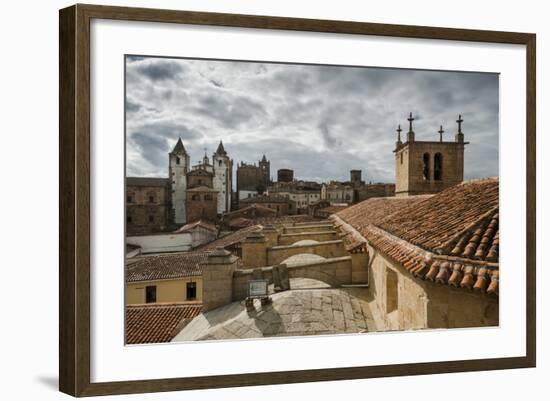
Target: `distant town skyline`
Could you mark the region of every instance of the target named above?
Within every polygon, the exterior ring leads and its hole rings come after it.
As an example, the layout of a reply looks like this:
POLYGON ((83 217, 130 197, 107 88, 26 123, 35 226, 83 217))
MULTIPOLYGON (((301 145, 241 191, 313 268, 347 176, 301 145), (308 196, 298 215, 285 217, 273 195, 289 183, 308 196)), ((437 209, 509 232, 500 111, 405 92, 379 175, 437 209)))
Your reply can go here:
POLYGON ((498 175, 499 82, 498 74, 430 71, 353 67, 178 59, 128 56, 126 62, 126 143, 127 161, 126 172, 128 176, 168 177, 168 154, 180 136, 194 165, 200 162, 206 152, 210 159, 220 140, 236 165, 243 161, 250 164, 258 162, 264 153, 271 162, 271 176, 275 179, 279 168, 293 168, 295 178, 321 182, 349 179, 349 170, 362 169, 364 181, 394 182, 394 149, 397 125, 401 124, 403 139, 408 129, 407 115, 413 112, 416 140, 439 140, 438 127, 443 124, 445 142, 453 140, 457 130, 456 119, 461 113, 466 142, 464 178, 471 179, 498 175))

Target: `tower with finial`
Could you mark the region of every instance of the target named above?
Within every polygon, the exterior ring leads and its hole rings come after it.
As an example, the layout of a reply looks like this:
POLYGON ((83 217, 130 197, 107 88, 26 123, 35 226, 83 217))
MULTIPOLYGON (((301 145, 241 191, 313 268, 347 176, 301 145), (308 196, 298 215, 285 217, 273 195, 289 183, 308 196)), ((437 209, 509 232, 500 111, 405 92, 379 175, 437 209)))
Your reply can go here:
POLYGON ((458 131, 454 141, 443 141, 444 130, 441 124, 439 128, 439 140, 427 141, 415 139, 415 134, 412 126, 414 119, 411 112, 407 119, 409 123, 409 130, 406 143, 402 143, 400 135, 401 130, 399 125, 397 130, 398 136, 395 149, 396 196, 404 196, 436 193, 463 181, 464 171, 464 150, 466 144, 462 130, 463 119, 460 114, 458 120, 458 131))
POLYGON ((213 183, 214 190, 218 191, 217 198, 218 196, 217 207, 218 214, 222 214, 231 211, 232 182, 233 160, 229 158, 221 140, 216 151, 213 155, 212 162, 213 160, 213 168, 214 172, 213 183))
POLYGON ((263 183, 266 189, 268 188, 270 181, 270 162, 266 157, 264 153, 262 157, 262 158, 258 163, 258 165, 262 172, 264 178, 264 182, 263 183))
POLYGON ((171 188, 172 211, 174 222, 178 224, 183 224, 187 222, 186 204, 187 174, 190 168, 190 157, 185 148, 180 137, 173 149, 169 154, 169 177, 171 188))

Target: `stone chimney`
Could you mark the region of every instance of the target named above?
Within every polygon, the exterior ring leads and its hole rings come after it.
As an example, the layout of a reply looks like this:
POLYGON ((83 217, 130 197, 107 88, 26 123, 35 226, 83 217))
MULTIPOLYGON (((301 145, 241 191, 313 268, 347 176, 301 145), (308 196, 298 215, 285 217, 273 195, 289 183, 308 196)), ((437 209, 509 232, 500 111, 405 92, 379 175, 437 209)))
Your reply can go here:
POLYGON ((223 306, 232 302, 233 282, 233 275, 237 265, 238 258, 223 248, 218 248, 208 255, 207 263, 203 267, 203 311, 211 310, 223 306))
POLYGON ((251 232, 241 244, 243 268, 248 269, 258 267, 262 267, 267 265, 267 241, 265 235, 258 231, 251 232))

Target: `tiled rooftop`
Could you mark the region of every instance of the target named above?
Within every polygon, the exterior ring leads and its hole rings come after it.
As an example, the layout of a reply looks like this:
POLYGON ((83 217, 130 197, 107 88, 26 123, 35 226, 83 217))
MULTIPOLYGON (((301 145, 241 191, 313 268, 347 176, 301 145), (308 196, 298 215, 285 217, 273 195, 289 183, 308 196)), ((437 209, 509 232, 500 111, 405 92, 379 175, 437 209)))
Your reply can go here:
POLYGON ((154 304, 132 305, 126 306, 126 317, 125 322, 126 344, 137 344, 169 342, 188 322, 201 313, 202 309, 202 304, 198 303, 175 303, 173 304, 154 304))
POLYGON ((169 178, 142 177, 126 177, 126 186, 147 186, 164 187, 169 184, 169 178))
POLYGON ((203 245, 197 248, 197 250, 202 252, 215 250, 217 248, 225 248, 236 244, 242 242, 246 238, 249 233, 261 230, 263 226, 259 225, 254 225, 247 227, 243 228, 209 243, 203 245))
POLYGON ((187 277, 198 276, 202 274, 202 264, 206 262, 208 253, 204 252, 198 252, 195 251, 186 253, 176 253, 168 255, 152 255, 144 256, 128 259, 126 263, 126 282, 133 282, 180 278, 187 277))
POLYGON ((335 218, 336 226, 340 228, 348 249, 359 246, 357 238, 352 231, 356 231, 373 246, 401 265, 416 277, 444 284, 498 294, 498 269, 499 242, 498 219, 499 183, 498 179, 486 179, 462 183, 430 197, 386 198, 370 199, 336 214, 335 218))

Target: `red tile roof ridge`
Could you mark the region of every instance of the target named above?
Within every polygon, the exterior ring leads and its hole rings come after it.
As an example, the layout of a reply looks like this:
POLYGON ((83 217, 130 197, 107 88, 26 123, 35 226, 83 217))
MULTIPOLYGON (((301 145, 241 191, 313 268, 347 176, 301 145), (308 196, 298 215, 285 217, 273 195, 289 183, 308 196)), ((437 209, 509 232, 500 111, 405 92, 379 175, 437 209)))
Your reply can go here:
MULTIPOLYGON (((364 228, 365 237, 352 226, 342 221, 340 226, 343 231, 350 231, 352 235, 357 236, 392 260, 401 265, 416 278, 433 282, 439 284, 446 284, 458 288, 463 288, 498 295, 499 264, 491 262, 437 254, 413 244, 371 224, 364 228)), ((334 216, 335 220, 340 223, 338 216, 334 216)))
POLYGON ((434 249, 435 253, 440 255, 450 253, 452 249, 463 236, 477 229, 482 225, 486 224, 488 225, 493 216, 499 212, 499 206, 497 205, 479 217, 479 219, 466 227, 460 231, 442 245, 434 249))

